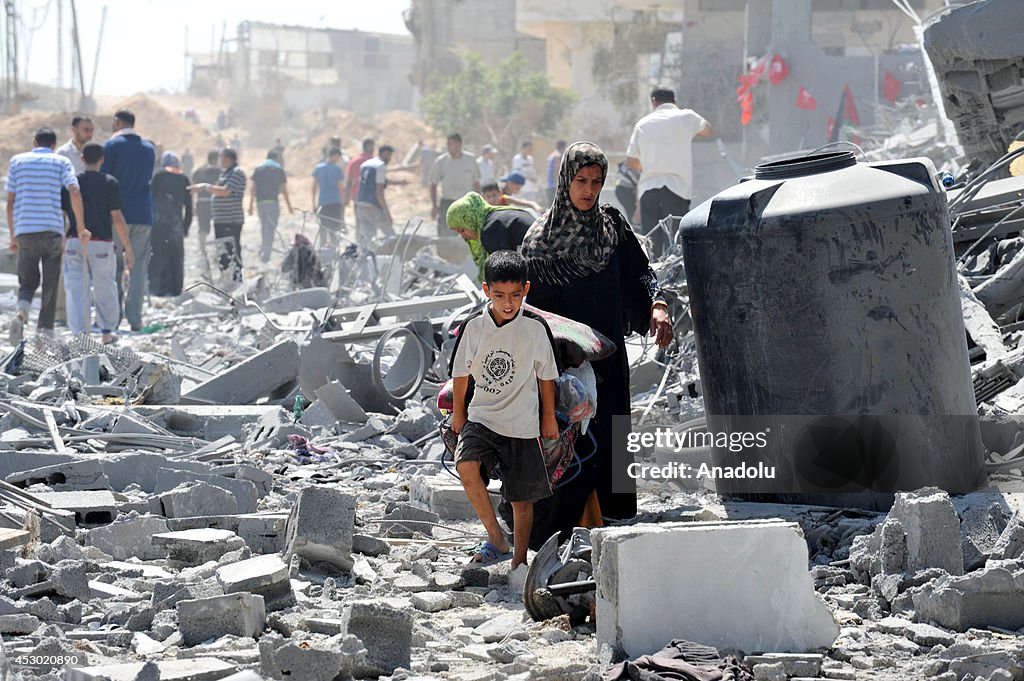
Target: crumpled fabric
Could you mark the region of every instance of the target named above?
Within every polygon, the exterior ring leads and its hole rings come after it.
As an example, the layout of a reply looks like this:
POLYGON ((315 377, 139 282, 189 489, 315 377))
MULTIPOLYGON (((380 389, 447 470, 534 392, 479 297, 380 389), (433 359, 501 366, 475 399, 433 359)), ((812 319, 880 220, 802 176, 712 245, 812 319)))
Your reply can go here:
POLYGON ((602 677, 603 681, 754 681, 754 675, 734 656, 721 657, 717 649, 688 641, 675 639, 664 648, 653 655, 645 655, 630 661, 619 663, 606 670, 602 677))
MULTIPOLYGON (((596 415, 597 403, 597 386, 596 375, 590 362, 585 361, 578 367, 571 367, 566 369, 560 378, 567 376, 575 378, 580 385, 573 384, 573 390, 581 396, 577 407, 571 412, 565 411, 560 405, 559 410, 568 415, 571 421, 580 423, 582 433, 586 433, 591 419, 596 415)), ((559 387, 559 404, 562 405, 562 388, 559 387)))
POLYGON ((335 462, 339 459, 339 455, 337 451, 329 447, 321 447, 314 444, 307 438, 301 435, 291 433, 288 437, 289 444, 297 461, 301 465, 306 465, 313 463, 335 462))

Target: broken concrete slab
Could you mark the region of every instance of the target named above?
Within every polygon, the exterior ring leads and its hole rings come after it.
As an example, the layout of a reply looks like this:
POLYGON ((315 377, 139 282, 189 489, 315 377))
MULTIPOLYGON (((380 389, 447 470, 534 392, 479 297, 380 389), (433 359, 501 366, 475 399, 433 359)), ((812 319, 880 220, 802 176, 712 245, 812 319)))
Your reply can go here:
POLYGON ((309 562, 324 562, 343 570, 351 570, 353 563, 351 555, 356 503, 356 497, 332 488, 322 487, 305 487, 300 492, 288 520, 287 539, 287 556, 297 555, 309 562))
POLYGON ((990 550, 988 555, 991 560, 1016 559, 1024 556, 1024 514, 1017 512, 1010 519, 990 550))
POLYGON ((228 564, 217 569, 216 575, 226 594, 241 592, 248 592, 260 595, 264 598, 265 606, 268 612, 286 608, 296 604, 289 576, 289 568, 278 555, 263 555, 235 563, 228 564))
POLYGON ((117 560, 123 560, 133 557, 143 560, 157 560, 166 556, 166 552, 160 547, 154 546, 152 540, 154 535, 167 532, 169 528, 166 520, 159 517, 147 515, 124 518, 105 526, 89 529, 87 536, 86 543, 99 549, 117 560))
POLYGON ((382 522, 379 527, 380 533, 387 537, 411 539, 417 534, 432 536, 433 526, 440 523, 440 518, 438 514, 433 512, 424 510, 408 504, 399 504, 384 516, 384 520, 390 522, 382 522))
POLYGON ((260 495, 255 484, 247 480, 231 478, 211 473, 207 474, 191 472, 185 472, 168 468, 161 468, 158 472, 155 492, 166 492, 172 490, 181 485, 200 482, 223 489, 231 493, 236 498, 236 508, 223 513, 211 512, 201 513, 197 515, 212 515, 236 513, 251 513, 255 512, 260 495))
POLYGON ((985 507, 973 507, 965 509, 960 515, 961 521, 962 548, 964 556, 964 573, 973 570, 982 566, 1006 527, 1009 518, 1000 503, 993 502, 985 507))
POLYGON ((30 634, 37 630, 43 623, 37 617, 27 614, 22 613, 14 614, 0 615, 0 634, 10 634, 19 635, 30 634))
MULTIPOLYGON (((27 469, 5 475, 6 482, 22 487, 27 487, 37 484, 44 484, 54 489, 81 490, 105 490, 111 488, 110 480, 105 474, 100 459, 80 459, 64 456, 67 461, 39 467, 30 465, 27 469)), ((16 461, 10 461, 9 465, 17 466, 16 461)))
POLYGON ((263 512, 251 514, 212 516, 198 516, 168 519, 168 530, 175 531, 208 528, 230 530, 243 539, 254 554, 271 554, 285 552, 286 546, 288 513, 272 512, 263 512))
POLYGON ((955 635, 937 627, 921 622, 914 622, 898 617, 886 617, 876 623, 877 627, 884 632, 905 637, 921 646, 930 647, 937 645, 950 646, 955 640, 955 635))
POLYGON ((26 545, 31 540, 31 534, 23 530, 4 528, 0 528, 0 550, 4 550, 26 545))
POLYGON ((597 529, 592 532, 597 596, 597 642, 632 656, 655 653, 675 637, 721 648, 773 652, 810 652, 829 647, 840 632, 827 606, 817 598, 807 564, 807 546, 798 524, 774 520, 760 521, 673 523, 597 529), (699 619, 685 614, 701 612, 699 619))
POLYGON ((237 512, 238 499, 230 490, 204 482, 183 482, 169 491, 153 498, 151 503, 155 510, 168 518, 182 518, 232 514, 237 512))
POLYGON ((103 524, 113 522, 117 503, 112 493, 108 490, 94 490, 92 491, 75 491, 41 492, 35 493, 36 497, 53 507, 74 512, 77 524, 103 524))
POLYGON ((284 340, 266 349, 197 386, 182 396, 182 404, 254 404, 262 397, 289 390, 299 378, 299 347, 293 340, 284 340))
POLYGON ((434 613, 449 609, 452 605, 452 599, 448 594, 436 591, 427 591, 420 593, 414 593, 411 598, 413 606, 418 610, 428 613, 434 613))
POLYGON ((1013 570, 1001 564, 990 564, 980 570, 961 576, 943 577, 924 585, 913 593, 914 619, 962 632, 972 627, 984 628, 994 626, 1012 630, 1024 627, 1024 569, 1018 564, 1007 562, 1006 566, 1016 566, 1013 570))
POLYGON ((915 492, 898 493, 889 515, 900 522, 905 533, 907 554, 906 561, 907 570, 912 573, 932 567, 942 568, 952 575, 963 575, 963 558, 961 546, 960 523, 948 494, 936 488, 926 488, 915 492))
POLYGON ((354 423, 358 424, 365 423, 368 417, 366 412, 351 396, 348 389, 339 381, 335 380, 327 383, 317 389, 315 393, 318 399, 329 411, 336 420, 345 423, 354 423))
POLYGON ((743 659, 745 665, 755 670, 755 678, 758 678, 756 670, 757 665, 777 665, 783 674, 783 678, 800 677, 816 678, 820 676, 822 667, 823 655, 817 654, 770 653, 759 655, 747 655, 743 659))
POLYGON ((210 561, 215 561, 225 554, 245 547, 245 542, 234 533, 226 530, 204 529, 161 533, 153 536, 153 545, 166 548, 168 561, 186 566, 198 566, 210 561))
POLYGON ((291 423, 291 418, 287 411, 279 405, 175 405, 167 407, 136 407, 136 412, 150 420, 179 435, 201 437, 208 441, 214 441, 226 435, 237 436, 246 429, 256 426, 272 427, 291 423))
MULTIPOLYGON (((155 663, 158 669, 160 681, 219 681, 237 672, 237 666, 216 658, 207 657, 162 660, 155 663)), ((103 665, 88 667, 66 667, 64 671, 64 681, 138 681, 140 672, 147 663, 143 662, 103 665)))
POLYGON ((292 681, 332 681, 336 678, 349 677, 352 671, 365 666, 366 650, 359 638, 349 635, 338 635, 325 640, 296 641, 282 639, 277 636, 270 635, 262 638, 259 643, 260 657, 260 671, 264 676, 275 679, 288 679, 292 681))
POLYGON ((264 602, 262 596, 245 593, 238 593, 208 598, 179 601, 176 606, 181 634, 185 645, 191 646, 226 635, 245 637, 258 638, 264 629, 266 618, 264 602))
MULTIPOLYGON (((432 476, 415 476, 410 486, 410 502, 424 506, 443 520, 475 520, 477 516, 461 484, 448 476, 436 475, 432 476)), ((500 500, 500 481, 489 486, 490 498, 496 510, 500 500)), ((425 526, 421 531, 428 531, 425 526)))
POLYGON ((357 637, 367 649, 366 665, 356 670, 353 675, 361 678, 392 674, 399 667, 407 669, 411 666, 412 616, 405 612, 380 603, 356 601, 346 605, 341 616, 343 633, 357 637))

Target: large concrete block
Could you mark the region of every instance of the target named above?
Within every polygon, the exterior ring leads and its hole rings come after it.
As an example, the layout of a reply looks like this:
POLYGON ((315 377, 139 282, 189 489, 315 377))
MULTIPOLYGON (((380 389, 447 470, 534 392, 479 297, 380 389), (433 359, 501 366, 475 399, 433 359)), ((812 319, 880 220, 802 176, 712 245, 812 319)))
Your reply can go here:
POLYGON ((264 602, 262 596, 245 593, 238 593, 201 599, 179 601, 176 606, 181 634, 185 645, 192 646, 207 640, 218 638, 225 635, 258 638, 264 629, 266 619, 264 602))
POLYGON ((606 644, 633 657, 658 651, 672 639, 681 638, 723 649, 770 652, 809 652, 830 646, 840 631, 827 606, 816 595, 808 568, 807 545, 797 524, 777 520, 733 522, 679 523, 596 529, 592 533, 597 591, 597 644, 606 644))
POLYGON ((252 404, 261 398, 292 385, 299 379, 299 347, 293 340, 284 340, 202 383, 182 396, 182 404, 252 404))
POLYGON ((1015 572, 998 564, 961 576, 942 577, 923 586, 912 595, 916 619, 961 632, 973 627, 982 628, 994 626, 1012 630, 1024 627, 1024 569, 1017 568, 1015 572))
POLYGON ((309 562, 324 562, 346 571, 352 569, 353 561, 351 556, 352 540, 355 518, 356 498, 331 487, 307 487, 302 489, 289 517, 287 533, 287 552, 289 556, 298 555, 309 562))
POLYGON ((263 637, 259 642, 260 658, 260 671, 266 677, 291 681, 332 681, 336 678, 348 678, 354 669, 365 667, 366 651, 358 637, 347 635, 337 635, 325 640, 293 641, 271 636, 263 637))
POLYGON ((283 553, 286 548, 286 532, 289 513, 270 513, 264 512, 252 514, 211 516, 197 516, 168 519, 168 529, 174 531, 208 528, 229 530, 234 532, 244 540, 254 554, 262 554, 283 553))
POLYGON ((215 561, 227 553, 241 549, 245 546, 245 542, 233 532, 213 529, 197 529, 175 532, 170 532, 154 535, 153 540, 154 545, 164 547, 167 552, 168 561, 186 566, 196 566, 211 561, 215 561))
POLYGON ((245 592, 262 595, 267 611, 279 610, 295 605, 295 600, 289 576, 289 568, 278 555, 263 555, 217 568, 217 578, 227 594, 245 592))
POLYGON ((91 529, 88 533, 86 543, 97 548, 120 561, 133 557, 143 560, 157 560, 166 557, 166 551, 152 544, 152 535, 167 532, 169 528, 165 519, 153 516, 141 516, 118 521, 108 525, 91 529))
MULTIPOLYGON (((410 501, 424 506, 444 520, 476 520, 477 516, 461 484, 449 475, 415 476, 410 485, 410 501)), ((489 490, 492 504, 496 509, 500 501, 500 481, 494 481, 489 490)), ((429 535, 429 526, 422 526, 420 530, 429 535)))
MULTIPOLYGON (((236 508, 228 511, 228 513, 251 513, 256 511, 259 495, 255 484, 247 480, 233 478, 215 474, 204 474, 176 470, 169 468, 162 468, 158 471, 156 493, 172 490, 180 485, 196 482, 200 482, 220 488, 231 493, 236 498, 236 508)), ((203 515, 216 515, 219 513, 204 513, 203 515)))
POLYGON ((204 482, 183 482, 179 485, 152 499, 157 506, 156 510, 168 518, 181 518, 215 516, 237 513, 238 503, 237 497, 231 492, 221 487, 204 482))
POLYGON ((157 481, 160 470, 165 468, 197 474, 210 474, 213 467, 206 463, 179 459, 172 459, 163 455, 152 453, 133 453, 113 456, 102 459, 103 470, 110 482, 111 489, 120 491, 131 485, 138 485, 143 491, 151 493, 157 491, 157 481))
POLYGON ((41 492, 35 493, 37 497, 52 507, 71 511, 75 513, 77 524, 92 524, 109 523, 114 519, 117 502, 109 490, 41 492))
POLYGON ((391 674, 397 668, 410 668, 412 627, 413 618, 410 614, 383 604, 363 601, 356 601, 347 605, 342 614, 342 633, 357 637, 367 649, 366 665, 359 669, 354 670, 353 674, 358 678, 374 677, 391 674))
POLYGON ((6 481, 17 486, 27 487, 36 484, 45 484, 55 489, 76 490, 103 490, 110 489, 110 482, 103 470, 100 460, 96 459, 81 459, 54 464, 13 473, 5 477, 6 481))
POLYGON ((963 575, 963 555, 961 543, 960 521, 947 493, 936 488, 926 488, 913 492, 896 494, 895 502, 888 517, 898 520, 902 526, 906 537, 906 568, 911 573, 934 567, 943 569, 953 575, 963 575))
POLYGON ((1002 532, 997 539, 990 552, 990 558, 995 560, 1020 558, 1024 553, 1024 515, 1018 512, 1013 515, 1002 532))

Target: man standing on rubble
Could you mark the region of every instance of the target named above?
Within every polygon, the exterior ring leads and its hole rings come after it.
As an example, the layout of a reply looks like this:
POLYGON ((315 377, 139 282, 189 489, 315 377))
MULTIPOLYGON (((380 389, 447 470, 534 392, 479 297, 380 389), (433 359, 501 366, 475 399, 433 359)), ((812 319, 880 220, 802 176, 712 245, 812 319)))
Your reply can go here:
POLYGON ((708 122, 691 109, 681 109, 676 105, 674 90, 658 87, 651 92, 652 112, 640 119, 634 127, 627 151, 627 167, 641 174, 638 186, 641 233, 652 236, 652 257, 661 257, 668 245, 668 238, 662 230, 650 234, 660 221, 669 215, 682 216, 689 211, 693 188, 692 139, 696 138, 710 138, 714 132, 708 122))
POLYGON ((283 196, 290 213, 294 212, 287 189, 287 178, 277 151, 271 150, 264 161, 254 169, 252 177, 253 190, 250 195, 249 214, 253 216, 254 208, 258 209, 258 214, 261 225, 261 239, 260 258, 262 262, 268 263, 271 257, 280 214, 279 194, 283 196))
POLYGON ((77 174, 84 172, 85 166, 82 157, 84 145, 93 139, 94 131, 94 123, 90 117, 82 115, 74 115, 71 121, 71 128, 72 136, 67 142, 56 149, 56 153, 68 158, 77 174))
MULTIPOLYGON (((114 115, 113 123, 114 135, 104 144, 104 161, 100 172, 113 176, 119 183, 122 194, 124 218, 128 224, 128 233, 134 260, 129 271, 129 284, 124 306, 124 314, 132 331, 141 331, 143 326, 142 315, 143 300, 148 290, 148 274, 151 255, 151 234, 153 219, 151 185, 156 159, 155 146, 135 132, 135 115, 127 110, 119 110, 114 115)), ((117 273, 123 271, 123 255, 126 244, 119 244, 117 273)))
POLYGON ((340 164, 342 156, 341 149, 335 145, 328 152, 326 161, 319 162, 313 170, 312 203, 319 220, 320 229, 328 235, 332 243, 339 243, 339 238, 344 232, 345 174, 340 164))
POLYGON ((446 214, 450 205, 470 191, 480 192, 480 170, 474 158, 463 153, 462 148, 462 139, 460 133, 453 133, 447 137, 447 153, 443 154, 434 162, 429 175, 432 218, 437 220, 437 235, 447 234, 446 214), (441 185, 440 200, 438 196, 438 185, 441 185))
POLYGON ((371 138, 365 138, 362 143, 362 153, 353 158, 345 167, 345 191, 343 195, 346 205, 350 199, 353 203, 353 210, 355 211, 356 227, 357 234, 359 231, 359 212, 355 210, 354 205, 358 196, 361 171, 360 170, 363 163, 370 160, 374 157, 375 145, 375 141, 371 138))
POLYGON ((357 213, 357 243, 365 248, 378 234, 394 235, 393 220, 385 196, 385 190, 388 184, 407 184, 407 180, 389 180, 386 175, 386 166, 392 158, 394 149, 387 144, 380 147, 378 157, 365 162, 361 165, 359 190, 355 205, 357 213))
MULTIPOLYGON (((198 238, 204 274, 208 274, 210 270, 206 245, 211 230, 212 220, 212 195, 208 192, 201 191, 196 193, 194 214, 196 218, 198 229, 198 238)), ((220 151, 212 150, 208 152, 206 165, 200 167, 192 177, 193 184, 216 184, 221 172, 220 163, 220 151)))
POLYGON ((42 298, 37 327, 43 333, 53 333, 65 225, 61 207, 61 188, 68 191, 79 239, 86 241, 90 238, 83 219, 83 205, 78 180, 69 159, 55 153, 56 133, 48 128, 40 128, 35 134, 33 151, 15 155, 11 160, 7 180, 7 218, 10 234, 10 248, 17 253, 17 267, 19 286, 16 318, 11 322, 11 343, 20 341, 36 289, 42 284, 42 298))

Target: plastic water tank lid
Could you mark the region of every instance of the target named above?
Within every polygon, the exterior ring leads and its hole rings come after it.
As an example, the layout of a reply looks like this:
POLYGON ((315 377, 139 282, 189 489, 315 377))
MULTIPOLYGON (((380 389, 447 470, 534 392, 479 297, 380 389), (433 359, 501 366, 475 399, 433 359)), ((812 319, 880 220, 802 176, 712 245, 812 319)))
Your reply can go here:
POLYGON ((793 158, 755 166, 755 179, 779 180, 833 171, 853 166, 857 163, 854 153, 849 151, 841 151, 793 158))

